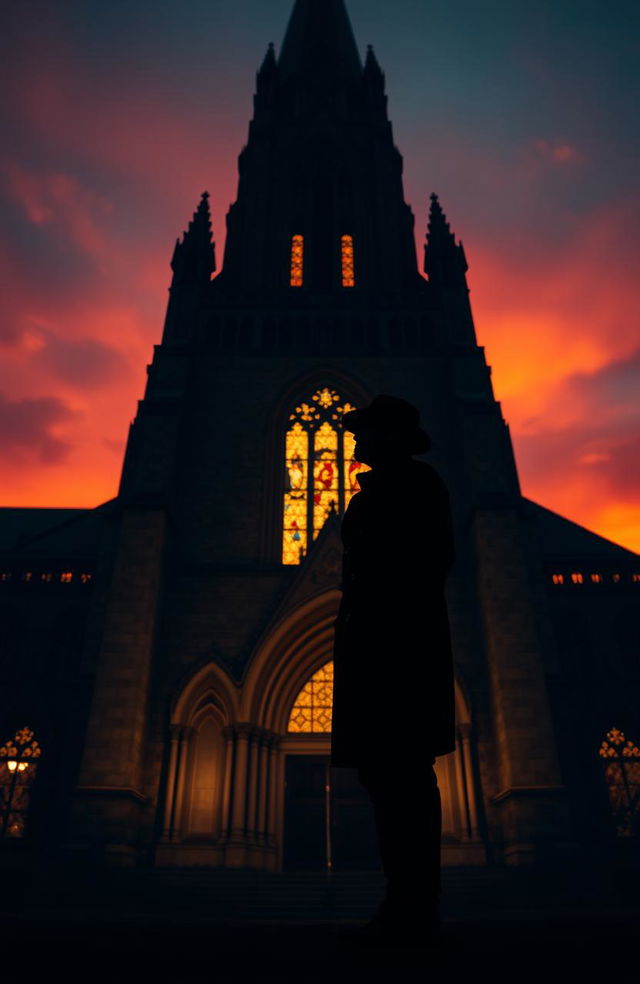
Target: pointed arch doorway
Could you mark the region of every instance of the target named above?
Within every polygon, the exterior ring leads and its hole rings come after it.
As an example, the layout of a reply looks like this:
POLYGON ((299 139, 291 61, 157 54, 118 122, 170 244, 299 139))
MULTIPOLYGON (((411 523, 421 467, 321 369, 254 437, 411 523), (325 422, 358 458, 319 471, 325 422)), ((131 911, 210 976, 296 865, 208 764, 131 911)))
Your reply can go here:
MULTIPOLYGON (((282 742, 284 758, 284 812, 282 866, 284 870, 381 870, 373 810, 367 793, 358 780, 357 769, 330 767, 330 741, 333 664, 328 659, 308 678, 298 694, 288 715, 287 735, 282 742)), ((443 821, 442 864, 485 863, 485 852, 478 833, 470 754, 470 731, 461 694, 457 687, 458 715, 458 745, 455 752, 436 760, 436 769, 442 802, 443 821)), ((430 758, 425 757, 424 771, 430 769, 430 758)), ((408 836, 420 837, 420 831, 408 831, 408 836)), ((419 766, 415 781, 420 783, 419 766)))

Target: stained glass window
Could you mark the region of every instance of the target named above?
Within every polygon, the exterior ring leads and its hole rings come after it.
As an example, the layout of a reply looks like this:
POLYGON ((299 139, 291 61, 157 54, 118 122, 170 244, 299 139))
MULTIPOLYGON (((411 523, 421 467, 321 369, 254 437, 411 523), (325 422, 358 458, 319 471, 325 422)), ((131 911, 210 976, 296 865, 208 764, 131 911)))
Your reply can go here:
POLYGON ((355 408, 332 389, 324 387, 296 406, 289 418, 289 428, 286 434, 282 563, 289 565, 300 563, 331 513, 342 513, 355 493, 359 490, 358 475, 369 467, 356 461, 354 453, 355 441, 352 434, 344 432, 341 425, 342 416, 355 408))
POLYGON ((25 727, 18 731, 15 736, 0 748, 0 838, 21 838, 24 834, 26 817, 28 812, 30 788, 35 778, 38 761, 41 755, 41 749, 31 730, 25 727))
POLYGON ((304 262, 304 238, 301 234, 292 236, 291 251, 290 285, 293 287, 303 287, 304 262))
POLYGON ((608 732, 599 749, 599 754, 603 762, 611 807, 617 836, 625 837, 640 836, 640 749, 616 727, 608 732))
POLYGON ((310 678, 298 695, 291 711, 288 726, 288 733, 331 733, 334 669, 333 662, 328 662, 310 678))
POLYGON ((354 249, 352 235, 343 235, 341 239, 342 273, 342 287, 355 287, 354 249))

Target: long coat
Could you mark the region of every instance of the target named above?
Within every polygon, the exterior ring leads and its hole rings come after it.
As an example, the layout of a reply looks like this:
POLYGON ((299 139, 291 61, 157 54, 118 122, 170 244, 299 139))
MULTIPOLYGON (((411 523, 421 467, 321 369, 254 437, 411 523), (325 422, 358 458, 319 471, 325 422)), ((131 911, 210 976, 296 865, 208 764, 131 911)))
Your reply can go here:
POLYGON ((446 486, 435 470, 425 463, 408 457, 397 464, 379 467, 359 476, 361 491, 353 497, 342 520, 343 558, 343 595, 335 625, 334 680, 331 757, 332 766, 358 767, 386 760, 415 760, 446 754, 455 749, 454 675, 448 616, 444 592, 445 578, 455 558, 450 507, 446 486))

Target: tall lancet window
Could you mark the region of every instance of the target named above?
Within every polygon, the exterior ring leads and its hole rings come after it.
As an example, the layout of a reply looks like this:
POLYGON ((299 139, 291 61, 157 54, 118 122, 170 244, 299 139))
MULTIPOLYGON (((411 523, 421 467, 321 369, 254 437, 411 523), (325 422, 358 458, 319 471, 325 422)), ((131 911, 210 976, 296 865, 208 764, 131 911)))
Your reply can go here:
POLYGON ((310 543, 315 539, 332 512, 343 513, 352 497, 359 489, 358 474, 368 470, 367 466, 355 460, 355 441, 353 435, 344 431, 341 425, 342 416, 354 408, 333 389, 323 387, 297 406, 290 415, 286 439, 285 488, 284 498, 282 562, 288 565, 299 564, 306 554, 310 543))
POLYGON ((293 235, 291 244, 290 281, 291 287, 302 287, 304 276, 304 237, 301 235, 293 235))
POLYGON ((342 286, 346 288, 355 287, 355 274, 353 237, 350 235, 343 235, 341 239, 342 278, 342 286))

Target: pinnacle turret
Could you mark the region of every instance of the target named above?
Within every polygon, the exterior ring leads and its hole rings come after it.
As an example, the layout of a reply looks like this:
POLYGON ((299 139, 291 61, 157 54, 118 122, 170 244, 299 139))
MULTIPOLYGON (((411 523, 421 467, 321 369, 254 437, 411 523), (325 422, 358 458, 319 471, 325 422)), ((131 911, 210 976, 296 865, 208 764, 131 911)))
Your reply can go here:
POLYGON ((451 340, 457 343, 476 345, 476 340, 466 275, 468 267, 462 243, 457 243, 438 198, 437 194, 432 194, 425 249, 424 271, 428 276, 433 295, 449 316, 452 327, 451 340))
POLYGON ((438 197, 435 193, 431 195, 431 200, 425 249, 425 257, 424 270, 431 282, 441 281, 450 284, 466 283, 465 275, 468 269, 462 243, 457 244, 449 223, 439 201, 438 197))
POLYGON ((215 259, 215 248, 212 238, 212 228, 209 204, 209 193, 205 191, 189 225, 181 241, 177 240, 171 264, 174 274, 173 283, 189 282, 194 283, 208 283, 216 268, 215 259))
POLYGON ((379 75, 383 77, 383 73, 380 65, 374 51, 373 47, 370 43, 367 47, 367 51, 364 69, 365 75, 379 75))
POLYGON ((259 77, 273 74, 277 69, 277 63, 274 46, 273 42, 270 42, 263 61, 258 73, 259 77))

